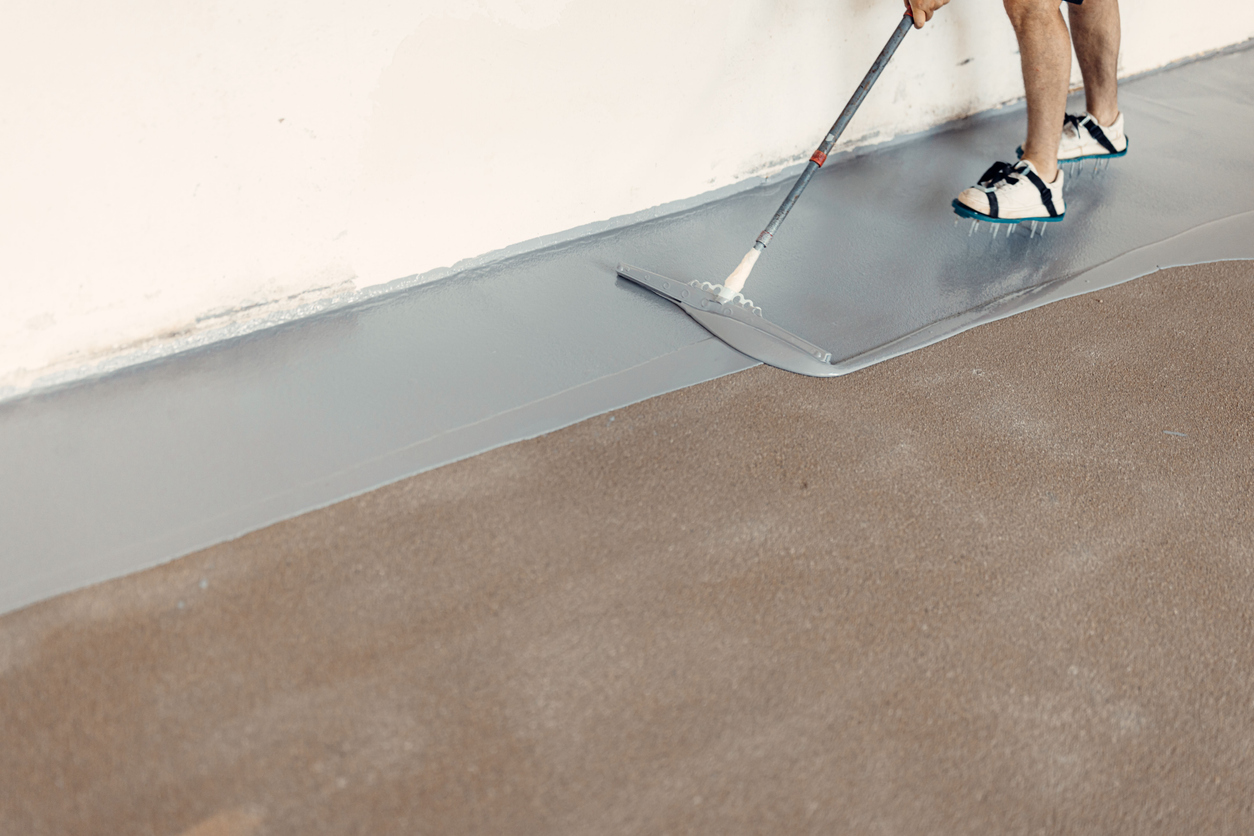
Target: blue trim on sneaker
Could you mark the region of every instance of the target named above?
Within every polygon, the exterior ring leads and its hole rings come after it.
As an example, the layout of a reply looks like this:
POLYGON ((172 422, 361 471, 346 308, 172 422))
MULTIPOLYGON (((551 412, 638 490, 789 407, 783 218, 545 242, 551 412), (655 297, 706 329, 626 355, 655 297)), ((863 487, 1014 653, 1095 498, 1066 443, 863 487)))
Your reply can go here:
MULTIPOLYGON (((1063 160, 1058 160, 1058 165, 1064 165, 1094 159, 1109 159, 1120 158, 1126 156, 1130 147, 1130 141, 1125 136, 1125 149, 1116 153, 1096 154, 1070 158, 1063 160)), ((1016 148, 1017 159, 1022 159, 1023 153, 1022 145, 1016 148)))
POLYGON ((1065 212, 1056 216, 1013 218, 1001 218, 989 216, 972 209, 955 198, 951 204, 956 214, 964 218, 982 222, 1008 224, 1015 224, 1033 221, 1047 223, 1055 223, 1064 220, 1065 212))

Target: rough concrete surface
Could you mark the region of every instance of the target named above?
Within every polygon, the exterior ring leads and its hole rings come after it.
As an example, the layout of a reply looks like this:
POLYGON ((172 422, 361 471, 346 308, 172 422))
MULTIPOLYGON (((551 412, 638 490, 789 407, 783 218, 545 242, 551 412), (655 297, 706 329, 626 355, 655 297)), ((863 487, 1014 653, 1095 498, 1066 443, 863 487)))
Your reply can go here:
POLYGON ((814 381, 760 366, 406 480, 154 569, 38 604, 0 618, 0 833, 50 834, 721 833, 1236 833, 1254 829, 1254 262, 1185 267, 1023 314, 836 381, 814 381))

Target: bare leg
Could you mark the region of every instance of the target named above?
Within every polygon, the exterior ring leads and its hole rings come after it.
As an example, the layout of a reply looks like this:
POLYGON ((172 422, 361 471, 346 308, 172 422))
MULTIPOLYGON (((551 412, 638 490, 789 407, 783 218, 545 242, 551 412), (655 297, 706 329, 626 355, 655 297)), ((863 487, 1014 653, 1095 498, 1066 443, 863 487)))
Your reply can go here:
POLYGON ((1069 7, 1070 27, 1078 60, 1082 71, 1088 113, 1102 126, 1110 126, 1119 115, 1117 95, 1117 67, 1121 36, 1118 0, 1085 0, 1083 5, 1069 7))
POLYGON ((1064 119, 1070 76, 1070 37, 1057 0, 1003 0, 1006 10, 1018 38, 1028 111, 1028 129, 1023 158, 1029 160, 1046 182, 1053 182, 1057 173, 1057 156, 1064 119))

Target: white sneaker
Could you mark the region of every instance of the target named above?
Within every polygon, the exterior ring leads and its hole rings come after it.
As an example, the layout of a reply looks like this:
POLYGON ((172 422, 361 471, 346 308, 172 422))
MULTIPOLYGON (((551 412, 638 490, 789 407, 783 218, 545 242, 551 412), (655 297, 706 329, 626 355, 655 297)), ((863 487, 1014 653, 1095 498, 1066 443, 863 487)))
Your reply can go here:
POLYGON ((977 186, 964 190, 952 204, 958 215, 975 220, 1008 223, 1027 221, 1057 222, 1063 220, 1065 213, 1063 194, 1064 174, 1060 168, 1053 183, 1046 184, 1029 161, 1021 160, 1013 165, 1003 162, 995 163, 980 179, 977 186))
MULTIPOLYGON (((1128 139, 1124 130, 1124 117, 1121 112, 1111 126, 1102 126, 1086 112, 1078 115, 1066 113, 1059 146, 1058 159, 1059 163, 1069 163, 1092 159, 1106 159, 1126 156, 1128 149, 1128 139)), ((1017 156, 1022 159, 1023 149, 1021 145, 1017 150, 1017 156)))
POLYGON ((1128 147, 1128 139, 1124 131, 1124 117, 1121 112, 1111 126, 1102 126, 1086 112, 1080 115, 1066 114, 1059 148, 1058 161, 1063 163, 1100 158, 1121 157, 1127 154, 1128 147))

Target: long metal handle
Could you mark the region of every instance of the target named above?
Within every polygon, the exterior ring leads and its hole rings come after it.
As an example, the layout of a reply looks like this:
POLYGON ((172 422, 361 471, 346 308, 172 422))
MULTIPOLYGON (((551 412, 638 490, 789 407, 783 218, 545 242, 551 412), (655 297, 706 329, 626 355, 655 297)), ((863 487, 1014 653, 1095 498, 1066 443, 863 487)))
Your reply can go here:
POLYGON ((766 228, 757 239, 755 249, 763 251, 775 234, 814 175, 826 161, 828 155, 904 38, 913 25, 911 13, 908 8, 905 15, 849 101, 766 228))

